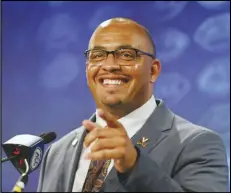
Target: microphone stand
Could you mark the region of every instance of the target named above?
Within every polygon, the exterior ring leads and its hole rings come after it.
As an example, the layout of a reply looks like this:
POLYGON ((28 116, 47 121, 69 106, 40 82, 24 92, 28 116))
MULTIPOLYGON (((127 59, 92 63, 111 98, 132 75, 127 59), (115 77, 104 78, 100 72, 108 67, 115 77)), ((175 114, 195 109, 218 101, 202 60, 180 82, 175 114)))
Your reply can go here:
POLYGON ((27 184, 28 180, 29 165, 27 161, 27 159, 24 159, 26 166, 26 170, 19 178, 16 183, 11 192, 23 192, 24 189, 26 184, 27 184))
POLYGON ((16 155, 12 156, 8 157, 10 158, 6 157, 1 159, 1 163, 3 163, 12 159, 16 158, 18 155, 16 155))

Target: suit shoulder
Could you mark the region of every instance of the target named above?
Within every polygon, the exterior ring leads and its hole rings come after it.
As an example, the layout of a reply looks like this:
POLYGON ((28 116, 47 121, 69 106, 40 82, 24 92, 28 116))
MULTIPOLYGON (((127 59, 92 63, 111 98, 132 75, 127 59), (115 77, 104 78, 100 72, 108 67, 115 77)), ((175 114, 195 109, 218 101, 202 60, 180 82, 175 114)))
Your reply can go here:
POLYGON ((208 136, 206 135, 217 137, 215 138, 220 138, 219 134, 214 131, 210 129, 191 122, 190 121, 183 118, 177 115, 176 114, 174 120, 173 125, 173 129, 178 133, 180 137, 183 141, 187 139, 191 140, 199 136, 208 136))

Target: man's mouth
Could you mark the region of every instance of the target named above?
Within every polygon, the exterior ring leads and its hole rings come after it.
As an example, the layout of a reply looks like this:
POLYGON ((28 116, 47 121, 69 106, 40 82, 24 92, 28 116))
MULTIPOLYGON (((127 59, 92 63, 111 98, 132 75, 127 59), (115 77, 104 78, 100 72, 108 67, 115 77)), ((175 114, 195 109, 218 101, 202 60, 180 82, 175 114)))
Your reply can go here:
POLYGON ((103 85, 120 85, 125 83, 127 81, 125 81, 118 79, 104 79, 102 82, 103 85))
POLYGON ((99 78, 100 85, 101 84, 104 86, 118 86, 123 85, 129 82, 129 78, 125 78, 124 77, 120 78, 99 78))

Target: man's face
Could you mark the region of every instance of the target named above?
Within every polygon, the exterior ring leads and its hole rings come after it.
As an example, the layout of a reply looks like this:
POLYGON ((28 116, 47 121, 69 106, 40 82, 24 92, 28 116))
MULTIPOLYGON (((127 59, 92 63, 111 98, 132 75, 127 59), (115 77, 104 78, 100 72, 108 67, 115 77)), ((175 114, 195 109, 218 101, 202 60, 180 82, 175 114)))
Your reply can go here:
MULTIPOLYGON (((87 61, 86 72, 88 85, 95 100, 98 108, 104 105, 111 107, 128 106, 140 106, 146 102, 153 93, 152 84, 158 74, 155 70, 155 63, 151 57, 143 55, 132 61, 127 61, 119 60, 110 53, 106 59, 97 62, 87 61)), ((137 26, 133 24, 110 24, 106 26, 98 28, 92 37, 89 44, 89 49, 101 49, 109 51, 113 51, 125 46, 125 47, 129 46, 146 52, 151 53, 150 43, 142 30, 137 26)))

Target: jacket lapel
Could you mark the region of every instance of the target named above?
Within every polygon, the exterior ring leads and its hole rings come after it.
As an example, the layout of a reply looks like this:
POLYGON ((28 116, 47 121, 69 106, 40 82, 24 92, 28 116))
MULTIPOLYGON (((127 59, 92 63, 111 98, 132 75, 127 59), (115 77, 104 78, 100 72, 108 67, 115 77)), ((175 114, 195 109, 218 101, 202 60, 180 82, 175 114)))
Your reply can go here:
MULTIPOLYGON (((74 184, 75 176, 78 166, 82 150, 83 146, 83 142, 85 137, 87 133, 87 130, 83 127, 79 128, 78 130, 75 138, 72 142, 72 143, 68 149, 66 154, 65 157, 65 170, 64 174, 65 174, 69 175, 65 177, 65 182, 67 182, 67 186, 63 189, 65 189, 64 192, 72 192, 73 184, 74 184)), ((89 119, 94 122, 95 122, 96 116, 95 118, 95 114, 89 119)))
POLYGON ((156 108, 151 115, 144 125, 139 131, 132 139, 133 144, 137 146, 141 151, 143 153, 147 154, 154 148, 166 137, 167 137, 168 132, 167 131, 171 129, 174 116, 174 115, 171 111, 167 109, 163 102, 164 101, 155 101, 157 102, 157 106, 156 108), (138 144, 138 141, 142 140, 142 138, 145 138, 149 140, 146 143, 146 147, 141 146, 143 145, 138 144))
MULTIPOLYGON (((137 146, 140 150, 142 154, 144 154, 148 155, 150 151, 158 145, 163 139, 167 137, 167 131, 171 129, 172 124, 174 116, 174 114, 169 110, 165 106, 163 101, 157 100, 157 106, 156 108, 143 126, 132 138, 132 140, 133 144, 137 146), (143 137, 148 140, 145 144, 147 145, 144 147, 141 145, 137 144, 143 137)), ((106 179, 104 187, 104 191, 111 192, 118 191, 120 187, 120 184, 117 177, 117 173, 115 168, 113 167, 111 171, 109 173, 106 179)))

